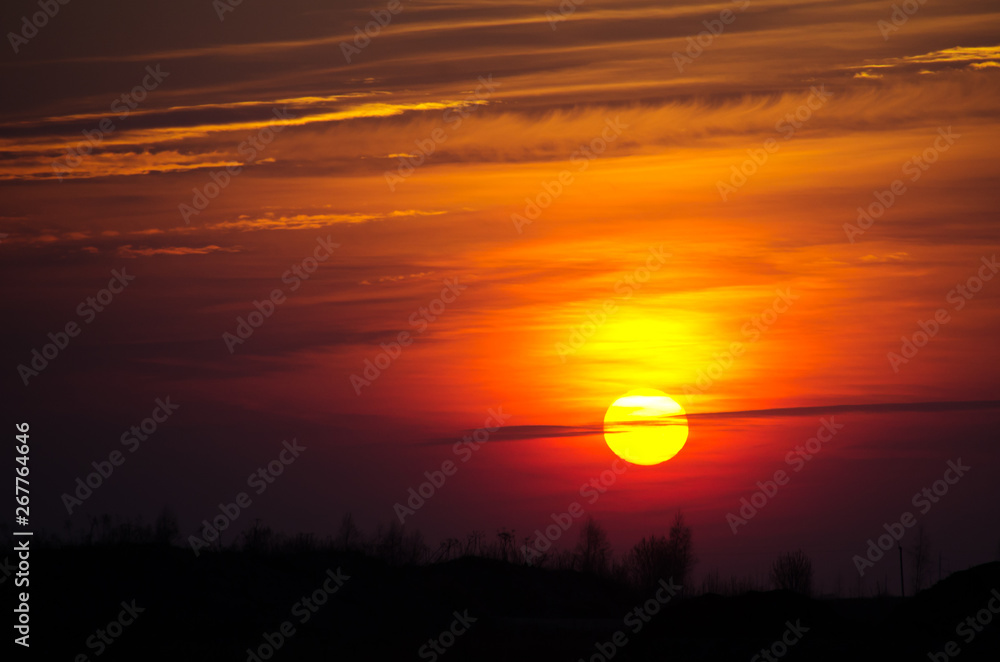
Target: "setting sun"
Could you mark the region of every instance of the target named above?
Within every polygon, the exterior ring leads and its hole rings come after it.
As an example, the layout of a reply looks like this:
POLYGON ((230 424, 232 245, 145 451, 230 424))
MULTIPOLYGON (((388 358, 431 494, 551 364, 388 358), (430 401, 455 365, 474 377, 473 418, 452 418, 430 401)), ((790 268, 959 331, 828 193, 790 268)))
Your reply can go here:
POLYGON ((613 403, 608 409, 604 419, 604 437, 610 449, 623 460, 642 465, 654 465, 667 461, 676 455, 685 444, 688 434, 688 425, 685 411, 678 403, 661 391, 643 388, 630 391, 613 403))

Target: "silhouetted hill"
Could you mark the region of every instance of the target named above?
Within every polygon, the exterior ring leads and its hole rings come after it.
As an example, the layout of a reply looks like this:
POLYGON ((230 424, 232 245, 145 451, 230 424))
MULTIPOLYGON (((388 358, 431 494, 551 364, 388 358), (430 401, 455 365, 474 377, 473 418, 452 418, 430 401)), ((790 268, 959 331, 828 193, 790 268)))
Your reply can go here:
POLYGON ((640 589, 580 573, 542 569, 471 557, 426 566, 396 567, 360 554, 319 552, 259 555, 246 552, 212 552, 196 558, 189 549, 134 545, 65 547, 35 551, 32 581, 33 654, 45 650, 45 659, 75 660, 80 653, 92 660, 248 660, 247 648, 256 650, 288 620, 296 630, 269 659, 280 660, 433 660, 432 650, 420 647, 449 628, 458 616, 470 619, 467 628, 439 658, 445 660, 589 660, 598 653, 597 643, 608 652, 617 631, 629 641, 615 650, 613 660, 750 660, 758 651, 779 641, 792 625, 794 642, 781 660, 923 660, 953 639, 962 647, 961 660, 998 660, 1000 622, 992 622, 968 645, 955 633, 956 624, 987 606, 992 588, 1000 588, 1000 563, 987 564, 954 575, 910 599, 815 600, 787 592, 750 593, 736 597, 673 597, 662 607, 654 596, 667 597, 667 590, 656 585, 640 589), (143 611, 97 656, 101 643, 94 635, 133 601, 143 611), (338 567, 344 585, 313 611, 298 602, 324 586, 335 587, 338 567))

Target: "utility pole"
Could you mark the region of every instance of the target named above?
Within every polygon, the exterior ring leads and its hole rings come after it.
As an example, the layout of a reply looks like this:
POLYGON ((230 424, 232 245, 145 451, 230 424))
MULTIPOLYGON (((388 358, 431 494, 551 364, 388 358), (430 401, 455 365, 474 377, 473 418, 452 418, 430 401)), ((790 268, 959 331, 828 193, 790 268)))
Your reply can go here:
POLYGON ((901 597, 905 597, 905 587, 903 569, 903 552, 901 544, 898 544, 899 554, 900 571, 901 589, 901 597))

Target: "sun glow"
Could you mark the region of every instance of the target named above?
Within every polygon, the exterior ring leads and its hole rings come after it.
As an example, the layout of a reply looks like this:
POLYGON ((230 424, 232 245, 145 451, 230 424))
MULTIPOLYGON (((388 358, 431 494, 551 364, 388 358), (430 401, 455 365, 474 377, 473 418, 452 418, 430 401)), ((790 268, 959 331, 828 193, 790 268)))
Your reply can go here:
POLYGON ((604 437, 609 448, 622 459, 636 464, 649 465, 659 464, 672 458, 683 448, 688 436, 688 425, 685 411, 678 403, 661 391, 643 388, 630 391, 618 399, 608 408, 604 420, 604 437))

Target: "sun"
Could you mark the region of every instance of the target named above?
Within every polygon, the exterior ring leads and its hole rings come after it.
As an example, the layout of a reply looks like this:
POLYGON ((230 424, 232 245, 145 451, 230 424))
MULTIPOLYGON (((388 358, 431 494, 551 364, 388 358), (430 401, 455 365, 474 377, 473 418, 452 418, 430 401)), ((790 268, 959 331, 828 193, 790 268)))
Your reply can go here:
POLYGON ((622 459, 639 465, 655 465, 671 459, 682 449, 688 437, 688 424, 685 410, 674 400, 659 390, 643 388, 630 391, 615 401, 608 409, 604 418, 604 437, 609 448, 622 459))

